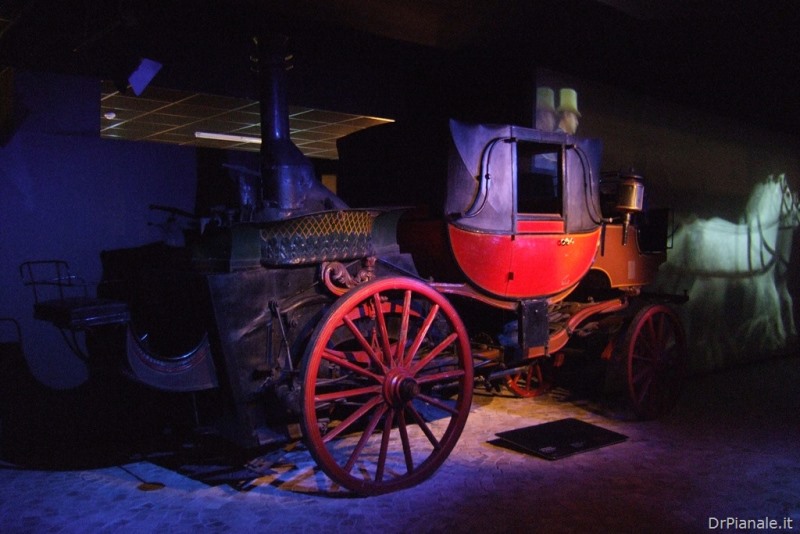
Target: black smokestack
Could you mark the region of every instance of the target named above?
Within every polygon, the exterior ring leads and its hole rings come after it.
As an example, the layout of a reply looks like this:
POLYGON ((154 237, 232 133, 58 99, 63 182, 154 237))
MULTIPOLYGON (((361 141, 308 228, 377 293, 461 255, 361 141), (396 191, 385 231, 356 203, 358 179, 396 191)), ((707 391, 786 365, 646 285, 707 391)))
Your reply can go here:
POLYGON ((273 35, 257 39, 259 59, 261 132, 261 169, 266 207, 261 220, 273 220, 333 208, 339 209, 347 207, 316 179, 313 166, 291 140, 287 99, 287 71, 289 67, 288 38, 282 35, 273 35))

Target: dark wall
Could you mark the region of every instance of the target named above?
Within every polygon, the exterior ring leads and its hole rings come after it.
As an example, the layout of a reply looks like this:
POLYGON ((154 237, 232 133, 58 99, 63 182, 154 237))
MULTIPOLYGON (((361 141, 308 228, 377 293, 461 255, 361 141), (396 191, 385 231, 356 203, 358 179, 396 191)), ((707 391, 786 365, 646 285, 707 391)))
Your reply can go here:
POLYGON ((59 258, 67 260, 74 271, 92 284, 97 284, 101 275, 99 254, 101 250, 135 246, 162 239, 163 233, 154 223, 164 223, 164 215, 148 210, 150 204, 169 205, 193 212, 196 183, 195 150, 167 145, 100 140, 99 135, 99 81, 94 79, 28 72, 15 72, 14 105, 20 119, 9 141, 0 148, 0 317, 12 317, 21 322, 25 352, 33 372, 45 383, 65 387, 79 383, 86 377, 86 368, 68 350, 53 325, 32 319, 33 294, 21 285, 18 266, 22 261, 59 258))

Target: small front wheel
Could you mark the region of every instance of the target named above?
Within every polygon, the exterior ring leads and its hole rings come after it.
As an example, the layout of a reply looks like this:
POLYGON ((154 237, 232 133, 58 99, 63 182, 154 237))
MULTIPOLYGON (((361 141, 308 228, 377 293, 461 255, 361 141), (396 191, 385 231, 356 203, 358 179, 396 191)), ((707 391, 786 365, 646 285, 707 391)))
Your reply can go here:
POLYGON ((351 290, 336 301, 317 325, 304 356, 302 367, 302 409, 301 426, 306 444, 320 468, 336 483, 356 493, 375 495, 413 486, 427 479, 442 464, 454 447, 465 425, 472 399, 473 371, 469 341, 464 325, 448 300, 424 282, 404 277, 376 279, 351 290))
POLYGON ((551 386, 550 382, 545 381, 542 367, 544 363, 539 361, 534 361, 521 368, 519 373, 512 374, 507 377, 506 385, 510 391, 519 397, 526 398, 530 398, 537 397, 547 392, 551 386))

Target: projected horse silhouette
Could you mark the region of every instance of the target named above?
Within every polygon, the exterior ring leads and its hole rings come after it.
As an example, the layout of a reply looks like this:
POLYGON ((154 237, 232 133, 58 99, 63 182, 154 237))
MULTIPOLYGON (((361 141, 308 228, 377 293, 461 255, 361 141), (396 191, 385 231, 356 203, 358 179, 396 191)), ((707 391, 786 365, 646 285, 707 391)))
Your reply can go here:
POLYGON ((792 309, 792 300, 787 284, 793 233, 800 223, 797 194, 792 192, 784 176, 772 176, 755 186, 748 200, 744 214, 737 223, 718 218, 702 219, 692 217, 679 225, 673 237, 673 247, 659 275, 657 284, 663 290, 674 292, 687 291, 690 299, 684 309, 687 326, 698 357, 706 358, 704 362, 695 362, 701 368, 712 369, 782 349, 789 338, 797 334, 792 309))

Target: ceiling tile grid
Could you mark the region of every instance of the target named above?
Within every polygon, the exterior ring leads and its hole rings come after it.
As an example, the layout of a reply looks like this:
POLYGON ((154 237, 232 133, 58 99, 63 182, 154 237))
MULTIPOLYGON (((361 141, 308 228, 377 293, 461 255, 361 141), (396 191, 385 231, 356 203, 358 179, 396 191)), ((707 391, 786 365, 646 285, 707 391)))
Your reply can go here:
MULTIPOLYGON (((148 87, 139 98, 120 91, 113 82, 102 81, 100 108, 100 134, 102 138, 168 143, 181 145, 256 152, 260 150, 260 102, 246 99, 180 91, 156 87, 148 87), (253 142, 197 137, 196 132, 253 138, 253 142)), ((298 106, 289 106, 289 123, 291 139, 307 157, 337 160, 336 140, 341 137, 362 129, 392 121, 390 119, 356 115, 298 106)))

